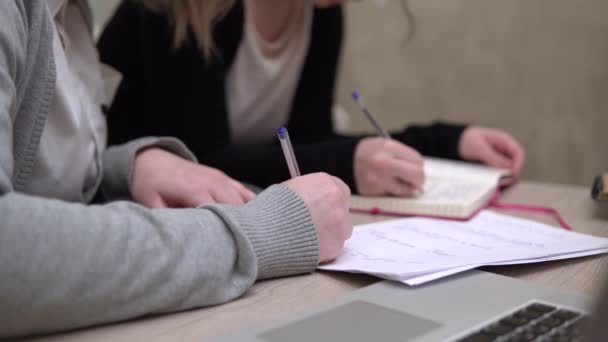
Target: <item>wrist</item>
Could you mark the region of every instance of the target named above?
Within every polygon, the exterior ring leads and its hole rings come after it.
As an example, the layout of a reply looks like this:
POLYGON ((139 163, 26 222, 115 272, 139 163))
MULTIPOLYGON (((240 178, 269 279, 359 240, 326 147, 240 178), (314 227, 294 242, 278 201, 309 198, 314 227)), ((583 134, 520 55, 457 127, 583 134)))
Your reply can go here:
POLYGON ((470 145, 472 140, 470 135, 474 134, 474 126, 467 126, 462 132, 459 139, 458 146, 458 155, 461 159, 466 160, 470 160, 474 155, 473 151, 474 147, 470 145))
POLYGON ((137 174, 143 169, 145 169, 147 164, 152 160, 157 159, 164 154, 170 154, 170 153, 160 148, 153 146, 149 146, 143 148, 136 152, 134 160, 132 179, 132 182, 134 182, 137 174))

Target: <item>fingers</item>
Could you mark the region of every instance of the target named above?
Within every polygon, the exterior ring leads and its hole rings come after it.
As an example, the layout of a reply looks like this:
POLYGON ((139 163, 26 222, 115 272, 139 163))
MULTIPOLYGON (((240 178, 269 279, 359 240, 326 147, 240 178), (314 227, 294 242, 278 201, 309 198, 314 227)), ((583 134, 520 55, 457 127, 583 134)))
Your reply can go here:
POLYGON ((352 236, 353 226, 350 214, 350 198, 351 192, 349 187, 340 179, 336 177, 331 176, 334 182, 337 186, 341 192, 341 198, 340 202, 343 203, 342 219, 337 221, 342 224, 340 229, 339 229, 341 233, 340 238, 340 252, 344 244, 345 240, 349 239, 352 236))
POLYGON ((232 179, 228 179, 228 185, 224 187, 213 189, 212 196, 215 202, 219 203, 237 205, 242 205, 246 203, 255 198, 255 194, 239 182, 232 179))
POLYGON ((354 168, 356 185, 360 194, 371 196, 385 195, 387 194, 399 196, 412 196, 416 189, 421 189, 424 183, 424 161, 421 155, 415 150, 397 141, 379 138, 366 138, 360 142, 355 153, 355 163, 354 168))
POLYGON ((219 185, 202 193, 198 198, 208 202, 205 203, 217 203, 235 205, 243 205, 251 200, 255 198, 255 194, 240 183, 234 180, 229 179, 226 185, 219 185))
POLYGON ((524 163, 525 156, 525 152, 521 145, 512 137, 508 134, 499 130, 480 127, 470 127, 463 133, 459 147, 459 152, 464 159, 479 161, 488 165, 496 167, 510 169, 515 177, 518 176, 524 163))
POLYGON ((230 178, 230 183, 236 190, 239 194, 242 199, 243 199, 244 203, 246 203, 250 201, 256 197, 256 194, 252 191, 247 188, 241 183, 235 180, 231 179, 230 178))
POLYGON ((319 262, 326 262, 335 259, 341 252, 345 241, 351 236, 353 227, 349 212, 349 203, 350 189, 342 180, 324 173, 316 173, 295 178, 282 183, 296 193, 303 201, 306 205, 317 230, 318 241, 319 245, 319 262))
POLYGON ((410 194, 415 189, 420 189, 423 187, 425 178, 422 164, 408 162, 398 159, 388 158, 382 162, 384 165, 383 169, 385 173, 383 177, 384 183, 388 185, 385 189, 390 193, 395 195, 410 194))
POLYGON ((511 160, 501 153, 499 153, 490 146, 484 145, 480 145, 478 153, 478 159, 483 163, 492 166, 500 168, 504 168, 511 169, 511 160))
POLYGON ((504 133, 500 132, 490 137, 491 142, 495 149, 500 153, 510 158, 510 167, 515 176, 518 175, 523 165, 525 157, 525 153, 523 148, 512 137, 504 133))
POLYGON ((197 192, 190 195, 184 196, 179 196, 180 203, 178 203, 178 207, 187 208, 196 208, 208 204, 218 203, 218 201, 214 198, 210 192, 206 191, 200 191, 202 192, 197 192))
POLYGON ((397 141, 387 139, 384 144, 384 148, 388 153, 392 154, 395 158, 403 160, 416 165, 422 166, 424 162, 422 155, 414 149, 397 141))
POLYGON ((383 177, 386 193, 393 195, 407 197, 413 196, 417 189, 422 189, 425 179, 423 166, 424 162, 423 157, 414 149, 399 142, 392 140, 388 140, 384 145, 392 158, 387 158, 384 162, 382 169, 386 172, 383 177))
POLYGON ((350 197, 351 193, 350 189, 346 183, 345 183, 340 179, 334 176, 323 174, 329 176, 334 183, 338 188, 341 191, 343 198, 347 199, 350 197))
POLYGON ((199 206, 202 204, 217 203, 235 205, 242 205, 255 198, 255 194, 244 186, 243 184, 229 177, 221 171, 205 167, 201 169, 205 172, 204 176, 199 179, 200 183, 196 192, 192 195, 192 199, 187 202, 191 205, 199 206))
POLYGON ((169 206, 159 194, 154 194, 154 195, 148 198, 139 201, 141 204, 147 207, 154 209, 158 209, 169 208, 169 206))
POLYGON ((521 153, 516 154, 513 159, 513 164, 512 168, 513 176, 518 177, 524 164, 525 160, 525 153, 523 149, 522 148, 521 153))
POLYGON ((387 194, 398 197, 414 197, 418 192, 421 187, 415 187, 408 183, 403 182, 398 179, 392 178, 387 178, 385 185, 385 187, 387 194))
POLYGON ((245 204, 245 200, 241 195, 235 188, 229 187, 224 187, 226 188, 213 189, 211 193, 212 198, 216 203, 236 205, 241 205, 245 204))

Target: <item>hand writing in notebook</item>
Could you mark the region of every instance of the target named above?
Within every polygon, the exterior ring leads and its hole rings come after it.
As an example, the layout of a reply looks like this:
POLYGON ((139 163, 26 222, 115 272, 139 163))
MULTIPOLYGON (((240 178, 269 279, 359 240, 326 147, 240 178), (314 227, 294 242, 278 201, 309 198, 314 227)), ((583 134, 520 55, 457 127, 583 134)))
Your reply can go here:
POLYGON ((423 168, 424 163, 421 155, 415 150, 397 141, 383 138, 366 138, 360 141, 355 152, 354 169, 355 183, 360 194, 371 196, 391 195, 402 197, 410 197, 417 193, 423 186, 425 178, 423 168))
MULTIPOLYGON (((391 195, 399 197, 412 197, 416 194, 421 194, 425 193, 423 162, 422 158, 418 152, 407 146, 392 140, 389 132, 383 128, 377 117, 368 109, 358 91, 353 91, 352 98, 381 138, 373 138, 363 139, 359 144, 355 152, 354 173, 356 185, 360 194, 366 196, 374 196, 391 195)), ((524 161, 524 150, 510 135, 503 131, 479 127, 468 127, 461 135, 458 148, 459 157, 468 161, 477 161, 492 167, 508 169, 513 177, 518 177, 524 161)))
POLYGON ((459 145, 459 154, 464 160, 481 162, 481 163, 498 168, 509 169, 514 177, 518 177, 524 162, 525 156, 525 152, 515 139, 505 132, 493 129, 478 127, 469 127, 463 132, 459 145))
POLYGON ((368 138, 360 141, 355 152, 354 169, 355 183, 360 194, 370 196, 391 195, 401 197, 410 197, 421 192, 424 183, 423 159, 421 155, 413 149, 399 142, 392 140, 389 132, 383 128, 376 116, 368 109, 358 91, 353 91, 352 97, 368 120, 376 130, 380 138, 368 138))

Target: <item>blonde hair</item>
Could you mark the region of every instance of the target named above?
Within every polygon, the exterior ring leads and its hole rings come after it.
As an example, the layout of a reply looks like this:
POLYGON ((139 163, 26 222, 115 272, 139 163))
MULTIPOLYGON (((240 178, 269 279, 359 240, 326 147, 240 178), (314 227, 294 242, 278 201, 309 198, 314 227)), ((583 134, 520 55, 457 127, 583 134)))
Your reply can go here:
POLYGON ((190 28, 192 31, 198 47, 206 58, 210 58, 215 51, 215 47, 213 39, 213 29, 215 25, 221 18, 227 14, 234 4, 234 0, 144 0, 144 4, 153 11, 168 11, 171 15, 174 26, 174 47, 178 48, 186 42, 190 28))

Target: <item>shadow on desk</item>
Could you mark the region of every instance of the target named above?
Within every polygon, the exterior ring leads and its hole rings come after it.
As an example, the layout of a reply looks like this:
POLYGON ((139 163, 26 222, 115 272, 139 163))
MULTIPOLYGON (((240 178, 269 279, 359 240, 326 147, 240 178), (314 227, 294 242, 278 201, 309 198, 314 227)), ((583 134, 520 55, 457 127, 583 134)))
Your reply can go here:
POLYGON ((599 259, 603 256, 591 256, 574 259, 561 260, 546 262, 542 262, 530 264, 499 266, 490 266, 478 268, 483 271, 484 271, 512 277, 522 277, 528 275, 537 274, 540 272, 552 271, 560 268, 581 265, 589 261, 596 259, 599 259))
POLYGON ((338 282, 348 282, 357 287, 364 287, 383 280, 383 279, 370 275, 358 273, 353 273, 335 272, 329 271, 317 270, 315 271, 326 276, 338 282))

